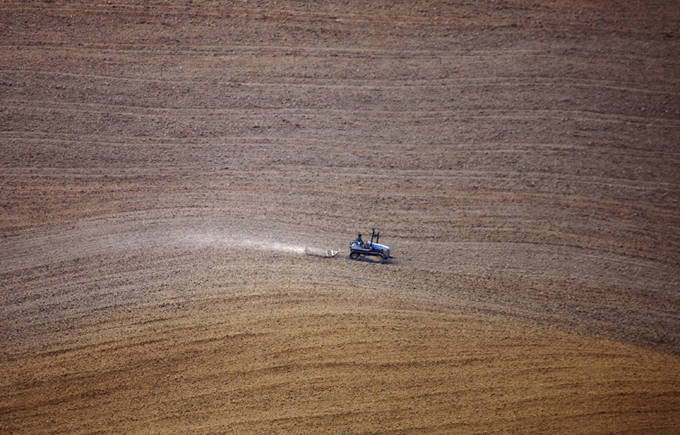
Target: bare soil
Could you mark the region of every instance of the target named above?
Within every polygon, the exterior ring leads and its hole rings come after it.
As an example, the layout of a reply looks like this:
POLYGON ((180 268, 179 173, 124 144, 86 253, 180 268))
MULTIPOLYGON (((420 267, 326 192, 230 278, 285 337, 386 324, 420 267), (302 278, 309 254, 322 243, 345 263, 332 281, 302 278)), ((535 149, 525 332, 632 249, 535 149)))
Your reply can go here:
POLYGON ((3 1, 0 12, 0 433, 677 433, 680 417, 680 6, 676 2, 540 1, 347 1, 122 1, 3 1), (349 241, 375 227, 396 258, 385 264, 347 259, 349 241), (344 250, 334 258, 305 255, 309 252, 344 250))

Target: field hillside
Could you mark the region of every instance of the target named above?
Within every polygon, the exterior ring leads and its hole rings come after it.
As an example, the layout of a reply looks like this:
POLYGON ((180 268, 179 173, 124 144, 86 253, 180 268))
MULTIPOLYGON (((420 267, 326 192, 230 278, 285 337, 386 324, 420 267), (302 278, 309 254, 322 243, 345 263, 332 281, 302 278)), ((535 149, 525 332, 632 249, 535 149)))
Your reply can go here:
POLYGON ((538 0, 423 1, 162 0, 0 1, 0 433, 355 434, 677 434, 680 421, 680 8, 678 1, 538 0), (383 263, 372 257, 349 260, 349 244, 360 232, 369 240, 374 227, 395 258, 383 263))

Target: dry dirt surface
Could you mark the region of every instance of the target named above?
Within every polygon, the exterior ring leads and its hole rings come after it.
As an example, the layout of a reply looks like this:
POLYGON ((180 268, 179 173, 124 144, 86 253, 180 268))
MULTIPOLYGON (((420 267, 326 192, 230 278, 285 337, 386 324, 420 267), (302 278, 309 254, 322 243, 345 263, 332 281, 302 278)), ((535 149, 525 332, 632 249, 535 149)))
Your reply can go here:
POLYGON ((278 1, 1 1, 0 6, 0 433, 363 434, 594 433, 677 434, 680 421, 680 10, 677 0, 278 1), (376 227, 396 258, 385 263, 348 260, 348 242, 376 227), (305 255, 306 251, 343 250, 334 258, 305 255))

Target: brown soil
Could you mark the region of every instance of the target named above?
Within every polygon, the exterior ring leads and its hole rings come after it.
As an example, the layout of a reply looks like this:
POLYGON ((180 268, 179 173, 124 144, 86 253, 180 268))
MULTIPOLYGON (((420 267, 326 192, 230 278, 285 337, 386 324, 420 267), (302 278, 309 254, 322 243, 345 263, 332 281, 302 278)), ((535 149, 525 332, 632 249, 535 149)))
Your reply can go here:
POLYGON ((2 2, 0 12, 0 433, 677 433, 680 417, 680 10, 676 1, 642 2, 577 1, 385 2, 238 1, 2 2), (348 260, 348 242, 376 226, 396 257, 387 263, 348 260), (304 255, 306 246, 314 252, 344 249, 335 259, 304 255))

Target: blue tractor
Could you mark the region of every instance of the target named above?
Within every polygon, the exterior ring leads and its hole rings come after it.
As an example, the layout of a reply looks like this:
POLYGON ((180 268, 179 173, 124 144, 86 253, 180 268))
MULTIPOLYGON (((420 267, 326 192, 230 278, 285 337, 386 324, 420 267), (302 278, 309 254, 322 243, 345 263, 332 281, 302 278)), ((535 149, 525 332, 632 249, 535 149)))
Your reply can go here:
POLYGON ((360 234, 356 241, 350 242, 350 250, 349 259, 357 260, 362 256, 375 256, 380 257, 381 263, 392 258, 391 249, 384 245, 379 244, 380 232, 376 233, 374 227, 372 230, 372 234, 370 243, 361 241, 360 234))

